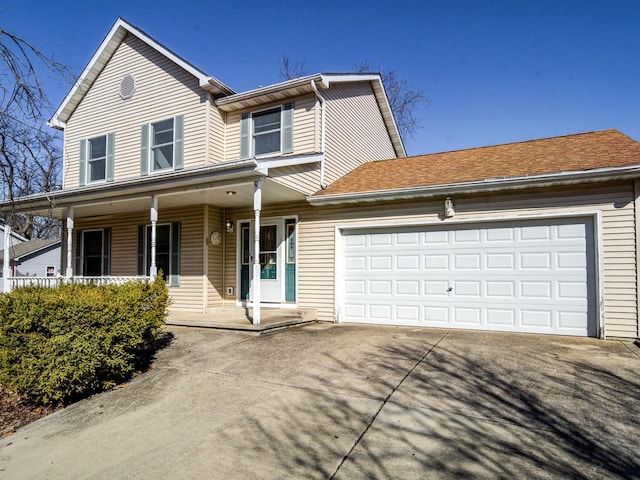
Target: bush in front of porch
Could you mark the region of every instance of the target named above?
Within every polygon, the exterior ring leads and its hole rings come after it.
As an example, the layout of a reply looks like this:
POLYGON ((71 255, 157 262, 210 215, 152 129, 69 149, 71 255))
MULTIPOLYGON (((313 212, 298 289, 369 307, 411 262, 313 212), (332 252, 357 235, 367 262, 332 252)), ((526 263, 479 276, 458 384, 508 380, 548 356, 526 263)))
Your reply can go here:
POLYGON ((17 289, 8 294, 0 294, 0 384, 24 394, 41 405, 64 405, 111 387, 130 378, 139 365, 150 358, 160 337, 170 300, 165 283, 159 276, 152 282, 131 282, 121 285, 92 285, 66 284, 55 288, 29 287, 17 289))

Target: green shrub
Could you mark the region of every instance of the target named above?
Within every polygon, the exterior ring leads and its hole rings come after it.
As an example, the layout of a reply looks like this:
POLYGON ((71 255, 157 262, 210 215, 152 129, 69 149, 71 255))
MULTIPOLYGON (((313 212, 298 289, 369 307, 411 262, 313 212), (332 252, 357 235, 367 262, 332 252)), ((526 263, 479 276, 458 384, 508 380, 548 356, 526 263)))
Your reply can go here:
POLYGON ((131 282, 118 286, 83 285, 69 284, 54 288, 29 287, 18 289, 8 294, 0 294, 0 384, 25 394, 42 405, 65 404, 109 388, 131 377, 144 354, 149 355, 162 332, 169 300, 167 288, 161 277, 152 282, 131 282))

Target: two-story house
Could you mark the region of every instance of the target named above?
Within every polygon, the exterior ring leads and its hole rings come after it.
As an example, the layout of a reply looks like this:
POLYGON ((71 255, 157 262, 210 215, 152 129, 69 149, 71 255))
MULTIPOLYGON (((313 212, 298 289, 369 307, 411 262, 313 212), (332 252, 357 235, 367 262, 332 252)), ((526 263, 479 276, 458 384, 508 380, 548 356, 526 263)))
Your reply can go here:
POLYGON ((300 289, 315 288, 313 276, 298 273, 298 210, 295 204, 368 160, 403 156, 405 152, 378 74, 314 75, 238 94, 218 80, 200 71, 132 25, 118 19, 50 121, 51 125, 64 131, 63 189, 42 202, 43 214, 58 216, 66 221, 66 274, 72 276, 127 277, 164 274, 170 288, 174 309, 200 312, 223 304, 258 300, 275 305, 299 303, 300 289))
POLYGON ((208 76, 129 23, 118 19, 51 120, 52 126, 64 130, 63 190, 35 195, 0 205, 0 209, 60 217, 65 223, 64 265, 66 277, 136 278, 161 272, 167 280, 175 311, 206 312, 225 306, 254 306, 254 322, 260 322, 260 306, 314 308, 319 320, 603 337, 639 337, 637 256, 640 249, 640 143, 614 130, 596 132, 407 158, 379 74, 317 74, 237 94, 216 78, 208 76))

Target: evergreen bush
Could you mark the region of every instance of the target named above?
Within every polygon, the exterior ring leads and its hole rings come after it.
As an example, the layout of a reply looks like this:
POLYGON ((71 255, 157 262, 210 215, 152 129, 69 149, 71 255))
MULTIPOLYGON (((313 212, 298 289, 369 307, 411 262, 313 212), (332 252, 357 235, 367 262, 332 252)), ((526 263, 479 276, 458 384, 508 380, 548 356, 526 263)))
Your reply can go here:
POLYGON ((121 285, 65 284, 56 288, 28 287, 18 289, 8 294, 0 294, 0 384, 24 394, 43 405, 63 405, 111 387, 130 378, 144 358, 150 356, 161 334, 169 301, 167 287, 160 277, 152 282, 131 282, 121 285))

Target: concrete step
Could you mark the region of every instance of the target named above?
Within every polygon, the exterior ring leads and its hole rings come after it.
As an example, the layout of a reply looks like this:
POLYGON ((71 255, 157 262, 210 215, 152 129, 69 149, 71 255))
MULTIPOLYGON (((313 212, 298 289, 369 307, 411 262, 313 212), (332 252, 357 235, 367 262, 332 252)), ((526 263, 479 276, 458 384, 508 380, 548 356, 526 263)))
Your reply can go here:
POLYGON ((208 309, 207 313, 177 311, 171 311, 166 320, 167 325, 175 325, 234 330, 243 330, 260 332, 293 326, 316 321, 318 312, 314 309, 275 309, 265 308, 261 309, 261 322, 258 326, 253 324, 252 310, 241 307, 216 307, 208 309))

